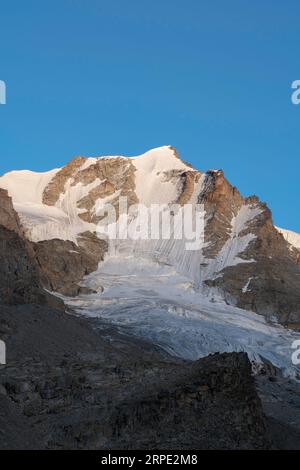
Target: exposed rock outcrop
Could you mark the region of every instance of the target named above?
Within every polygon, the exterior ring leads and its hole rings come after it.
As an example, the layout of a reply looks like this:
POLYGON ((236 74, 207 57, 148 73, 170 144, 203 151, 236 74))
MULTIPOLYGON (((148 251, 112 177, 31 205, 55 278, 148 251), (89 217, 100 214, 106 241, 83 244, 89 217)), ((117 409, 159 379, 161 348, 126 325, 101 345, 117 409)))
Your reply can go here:
POLYGON ((224 177, 223 172, 219 171, 214 173, 208 172, 206 188, 201 197, 207 211, 207 217, 206 240, 209 244, 206 252, 208 257, 213 257, 217 255, 228 240, 232 243, 236 237, 254 236, 246 248, 238 255, 247 262, 224 268, 215 279, 205 281, 208 285, 220 288, 233 299, 235 299, 237 306, 262 314, 268 317, 275 317, 283 324, 299 322, 300 314, 300 267, 295 258, 295 253, 289 249, 287 242, 273 225, 271 211, 255 197, 243 198, 236 188, 232 187, 224 177), (239 232, 232 232, 231 223, 233 217, 237 218, 239 213, 246 206, 252 208, 258 214, 246 223, 239 232))
POLYGON ((62 303, 51 295, 44 291, 41 284, 34 254, 30 243, 22 237, 21 225, 18 216, 13 207, 12 202, 6 191, 1 190, 0 193, 0 303, 15 304, 32 303, 47 304, 62 308, 62 303))
POLYGON ((43 241, 32 245, 39 268, 40 276, 42 283, 48 290, 69 296, 74 296, 80 293, 88 293, 89 289, 80 286, 80 283, 86 275, 96 270, 99 262, 103 260, 104 255, 107 250, 107 242, 98 238, 95 234, 89 232, 81 234, 78 238, 78 246, 70 241, 64 241, 56 239, 43 241))
POLYGON ((78 156, 70 162, 57 173, 46 188, 44 189, 42 202, 47 205, 51 206, 55 204, 58 200, 61 194, 64 190, 65 185, 69 179, 73 177, 74 173, 82 166, 86 158, 78 156))
POLYGON ((21 233, 21 225, 18 216, 13 207, 12 200, 8 195, 7 191, 1 188, 0 189, 0 222, 1 226, 7 229, 15 232, 20 235, 21 233))
POLYGON ((79 210, 79 216, 83 221, 96 224, 100 219, 97 215, 95 208, 97 201, 114 195, 110 201, 118 211, 118 198, 122 196, 127 196, 129 205, 139 202, 135 193, 135 188, 134 175, 135 169, 132 163, 127 159, 121 157, 97 159, 89 164, 85 166, 87 160, 83 157, 77 157, 58 172, 43 192, 43 203, 50 206, 54 206, 65 191, 65 187, 68 182, 72 186, 81 185, 85 186, 92 185, 87 195, 79 199, 76 203, 79 210))

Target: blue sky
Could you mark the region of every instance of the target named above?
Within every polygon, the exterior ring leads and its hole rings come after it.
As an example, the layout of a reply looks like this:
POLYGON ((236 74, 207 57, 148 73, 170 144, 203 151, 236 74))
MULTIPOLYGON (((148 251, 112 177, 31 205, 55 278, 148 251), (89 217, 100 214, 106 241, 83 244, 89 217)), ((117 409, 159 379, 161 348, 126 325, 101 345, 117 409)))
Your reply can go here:
POLYGON ((17 0, 2 0, 0 6, 0 80, 5 80, 7 87, 7 104, 0 107, 0 173, 23 168, 42 171, 63 165, 75 155, 92 156, 106 154, 137 155, 153 147, 170 144, 176 147, 183 158, 202 170, 223 168, 228 179, 239 188, 244 195, 256 194, 271 207, 276 225, 300 231, 300 221, 297 210, 300 194, 299 176, 300 166, 300 107, 291 104, 291 82, 300 78, 300 2, 296 0, 148 0, 17 0))

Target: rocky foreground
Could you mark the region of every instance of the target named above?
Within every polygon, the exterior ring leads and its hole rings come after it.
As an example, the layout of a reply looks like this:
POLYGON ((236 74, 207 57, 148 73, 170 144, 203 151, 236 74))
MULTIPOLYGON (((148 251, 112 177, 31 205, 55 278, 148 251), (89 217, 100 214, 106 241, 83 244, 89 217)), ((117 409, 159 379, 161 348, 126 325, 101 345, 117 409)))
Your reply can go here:
POLYGON ((107 325, 86 321, 70 315, 44 307, 34 306, 8 307, 1 305, 0 335, 6 339, 8 352, 7 366, 1 366, 0 385, 0 448, 69 449, 157 449, 247 449, 251 448, 264 449, 271 446, 260 401, 256 392, 247 356, 241 353, 214 355, 196 362, 186 362, 173 359, 151 345, 137 339, 126 336, 107 325))
POLYGON ((258 376, 255 381, 251 374, 251 366, 245 353, 216 354, 195 362, 174 359, 152 345, 136 338, 128 336, 108 325, 37 305, 17 306, 0 305, 0 335, 7 343, 7 366, 0 366, 0 449, 240 449, 299 448, 300 438, 299 401, 299 387, 294 383, 272 375, 258 376))

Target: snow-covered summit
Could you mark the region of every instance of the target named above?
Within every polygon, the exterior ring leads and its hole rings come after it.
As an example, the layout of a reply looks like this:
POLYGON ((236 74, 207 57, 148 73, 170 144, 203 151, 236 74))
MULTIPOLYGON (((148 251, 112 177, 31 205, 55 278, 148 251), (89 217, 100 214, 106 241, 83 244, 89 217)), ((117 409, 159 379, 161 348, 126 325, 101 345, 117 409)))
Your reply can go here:
POLYGON ((177 152, 175 148, 171 146, 160 146, 162 147, 155 148, 148 151, 143 154, 136 157, 132 157, 137 168, 148 172, 157 171, 165 171, 177 169, 188 169, 188 167, 179 157, 177 152))
POLYGON ((90 157, 77 157, 68 163, 65 167, 41 173, 26 170, 10 172, 0 177, 0 187, 6 189, 13 200, 14 207, 18 212, 28 237, 33 241, 57 238, 74 241, 79 233, 88 230, 95 230, 95 221, 93 217, 97 203, 102 200, 107 202, 121 195, 127 195, 129 189, 134 196, 131 202, 140 202, 146 204, 175 202, 180 189, 178 180, 168 173, 173 171, 178 172, 190 169, 186 164, 181 161, 175 149, 170 146, 163 146, 151 150, 137 157, 112 156, 90 157), (85 205, 89 206, 88 212, 85 212, 85 205))

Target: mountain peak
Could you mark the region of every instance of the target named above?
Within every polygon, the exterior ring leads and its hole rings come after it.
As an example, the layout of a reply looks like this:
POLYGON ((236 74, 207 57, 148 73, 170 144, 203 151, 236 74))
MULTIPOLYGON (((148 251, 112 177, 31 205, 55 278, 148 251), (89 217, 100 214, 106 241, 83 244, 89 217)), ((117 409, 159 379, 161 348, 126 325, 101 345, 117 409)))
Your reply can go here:
POLYGON ((89 166, 96 164, 100 161, 106 159, 112 160, 123 159, 131 161, 135 164, 145 165, 149 169, 158 169, 158 171, 166 171, 172 169, 184 169, 187 167, 191 168, 191 165, 182 161, 176 148, 170 145, 165 145, 151 149, 142 154, 134 156, 114 155, 101 155, 93 157, 76 156, 69 161, 65 167, 76 168, 80 171, 86 170, 89 166))
POLYGON ((189 167, 186 163, 181 160, 177 151, 174 147, 169 145, 152 149, 141 155, 133 158, 134 164, 138 170, 147 172, 147 173, 155 171, 160 172, 179 169, 188 169, 189 167))

